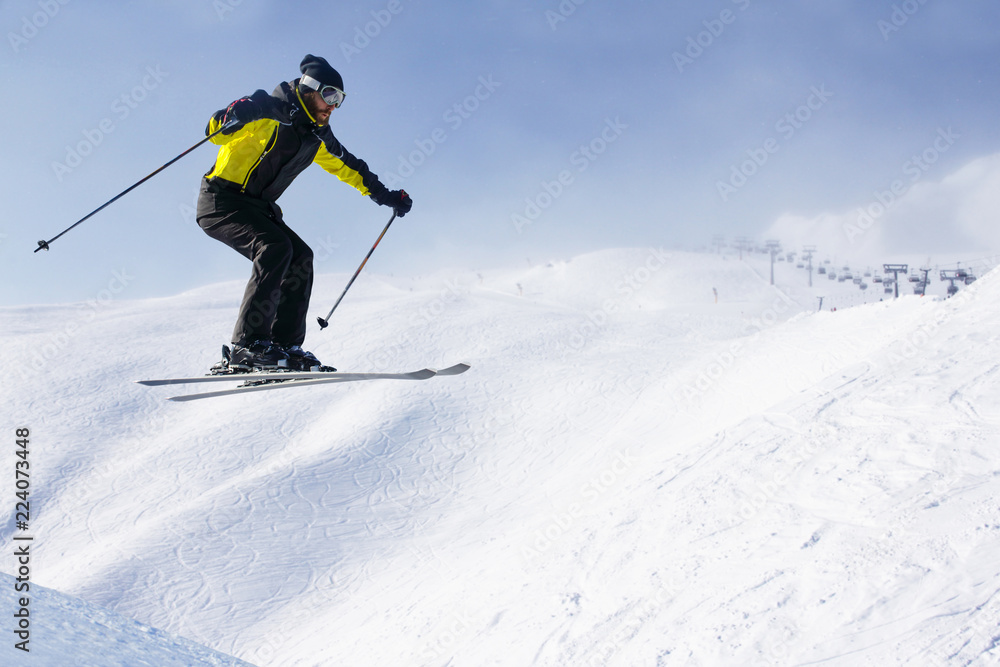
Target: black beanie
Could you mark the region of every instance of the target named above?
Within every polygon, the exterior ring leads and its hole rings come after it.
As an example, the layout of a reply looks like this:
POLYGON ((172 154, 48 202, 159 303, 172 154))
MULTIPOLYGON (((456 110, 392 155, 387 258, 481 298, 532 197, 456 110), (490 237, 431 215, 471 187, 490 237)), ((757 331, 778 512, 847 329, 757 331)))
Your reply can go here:
POLYGON ((302 74, 307 75, 318 81, 323 85, 332 85, 343 91, 344 89, 342 77, 334 68, 332 68, 324 58, 315 56, 309 54, 305 56, 300 65, 300 70, 302 74))

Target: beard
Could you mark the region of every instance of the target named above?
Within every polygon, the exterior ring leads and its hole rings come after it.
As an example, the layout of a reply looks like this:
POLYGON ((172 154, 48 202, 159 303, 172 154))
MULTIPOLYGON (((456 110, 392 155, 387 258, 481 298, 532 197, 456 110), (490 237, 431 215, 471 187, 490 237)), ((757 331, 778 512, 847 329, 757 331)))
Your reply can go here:
POLYGON ((303 98, 306 108, 309 113, 315 120, 317 125, 322 127, 327 125, 332 111, 323 101, 317 92, 310 91, 303 98))

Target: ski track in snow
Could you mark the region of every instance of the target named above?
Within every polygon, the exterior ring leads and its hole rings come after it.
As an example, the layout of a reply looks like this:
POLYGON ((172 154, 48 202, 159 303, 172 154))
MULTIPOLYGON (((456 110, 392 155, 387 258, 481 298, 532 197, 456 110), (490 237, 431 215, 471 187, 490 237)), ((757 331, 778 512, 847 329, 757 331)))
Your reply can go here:
MULTIPOLYGON (((132 379, 186 374, 214 363, 218 337, 230 327, 242 286, 228 283, 158 300, 112 303, 82 317, 73 306, 5 309, 4 368, 31 366, 3 389, 12 420, 32 428, 34 579, 42 586, 255 665, 379 664, 410 665, 991 665, 1000 660, 1000 515, 995 490, 1000 480, 999 278, 993 272, 949 301, 912 298, 814 314, 808 292, 771 288, 751 261, 623 249, 515 272, 449 273, 408 281, 363 275, 339 319, 306 342, 322 359, 348 371, 406 370, 469 361, 473 368, 464 375, 415 383, 372 382, 267 392, 179 405, 163 401, 169 388, 140 388, 132 379)), ((316 293, 331 293, 340 276, 322 277, 316 293)), ((7 546, 14 531, 12 512, 0 531, 7 546)))

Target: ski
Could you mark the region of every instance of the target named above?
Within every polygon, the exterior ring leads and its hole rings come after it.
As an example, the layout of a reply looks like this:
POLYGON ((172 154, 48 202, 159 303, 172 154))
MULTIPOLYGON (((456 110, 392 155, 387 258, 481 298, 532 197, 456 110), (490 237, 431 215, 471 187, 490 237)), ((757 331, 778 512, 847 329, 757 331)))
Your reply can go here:
POLYGON ((238 372, 176 378, 139 380, 135 383, 147 386, 162 386, 166 385, 241 381, 252 382, 282 380, 340 379, 345 381, 349 380, 388 379, 427 379, 438 373, 434 370, 426 369, 405 373, 350 373, 319 371, 284 371, 278 370, 262 372, 238 372))
POLYGON ((180 378, 136 381, 140 384, 148 386, 228 381, 243 381, 252 383, 228 389, 169 397, 168 400, 179 402, 276 389, 321 384, 383 379, 406 380, 425 380, 438 375, 446 376, 462 374, 470 368, 468 364, 460 363, 441 370, 425 369, 404 373, 352 373, 330 372, 282 372, 260 373, 239 373, 180 378))

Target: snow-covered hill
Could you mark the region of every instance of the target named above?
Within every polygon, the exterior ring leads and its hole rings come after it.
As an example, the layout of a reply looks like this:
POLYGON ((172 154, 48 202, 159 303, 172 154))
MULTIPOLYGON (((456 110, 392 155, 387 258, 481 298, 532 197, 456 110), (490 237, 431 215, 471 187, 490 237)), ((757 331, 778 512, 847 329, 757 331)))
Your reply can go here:
MULTIPOLYGON (((29 621, 26 638, 20 637, 5 642, 0 652, 4 665, 42 665, 56 667, 99 665, 121 667, 189 667, 193 666, 244 667, 250 664, 212 651, 189 640, 171 635, 128 618, 103 607, 34 584, 30 586, 27 614, 29 621), (26 651, 16 647, 19 643, 26 651)), ((17 580, 12 576, 0 572, 0 594, 6 619, 23 610, 18 603, 24 594, 14 595, 17 580)))
MULTIPOLYGON (((468 361, 473 370, 453 378, 313 387, 179 404, 163 400, 177 389, 135 386, 132 379, 198 373, 215 361, 233 322, 242 283, 214 285, 166 299, 127 301, 127 289, 87 304, 5 309, 0 358, 13 377, 0 391, 8 416, 3 572, 14 573, 14 429, 31 428, 32 582, 255 665, 988 665, 1000 662, 1000 437, 1000 276, 990 273, 949 300, 913 297, 818 313, 813 293, 763 279, 759 266, 730 257, 638 249, 607 251, 525 269, 477 273, 448 270, 419 280, 364 274, 324 332, 314 325, 306 346, 342 370, 406 370, 468 361)), ((66 613, 60 629, 36 633, 32 642, 69 651, 71 634, 107 644, 88 665, 126 664, 114 652, 147 650, 138 636, 66 613)), ((347 278, 338 274, 317 280, 314 309, 322 315, 347 278)), ((3 582, 5 610, 14 606, 13 587, 3 582)), ((0 656, 15 655, 8 634, 0 656)))

